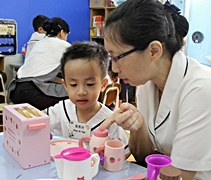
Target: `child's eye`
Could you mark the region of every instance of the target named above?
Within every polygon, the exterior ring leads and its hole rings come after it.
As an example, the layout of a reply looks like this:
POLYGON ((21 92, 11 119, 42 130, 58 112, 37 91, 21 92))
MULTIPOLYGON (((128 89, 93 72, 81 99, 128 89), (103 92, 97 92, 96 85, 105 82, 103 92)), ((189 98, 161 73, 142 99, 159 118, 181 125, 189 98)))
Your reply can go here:
POLYGON ((70 86, 75 87, 78 85, 76 84, 70 84, 70 86))
POLYGON ((95 84, 91 83, 93 84, 90 83, 86 85, 89 86, 93 86, 95 84))

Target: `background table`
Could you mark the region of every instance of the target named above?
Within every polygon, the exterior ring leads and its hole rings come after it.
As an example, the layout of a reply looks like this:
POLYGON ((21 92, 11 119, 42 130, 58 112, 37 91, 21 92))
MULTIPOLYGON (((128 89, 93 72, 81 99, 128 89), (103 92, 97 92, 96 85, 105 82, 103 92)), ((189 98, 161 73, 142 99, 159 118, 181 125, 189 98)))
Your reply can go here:
MULTIPOLYGON (((56 162, 52 161, 48 164, 43 165, 31 168, 25 170, 21 168, 21 167, 9 154, 4 148, 2 145, 3 139, 3 133, 0 133, 0 179, 3 180, 29 180, 54 179, 58 179, 57 171, 56 168, 55 163, 56 162)), ((110 172, 105 170, 102 165, 100 165, 98 175, 92 179, 95 180, 117 180, 121 178, 128 177, 138 173, 142 173, 146 174, 147 170, 146 168, 140 166, 133 163, 127 162, 125 162, 123 170, 118 172, 110 172)), ((54 135, 54 139, 62 139, 59 137, 55 137, 54 135)))
POLYGON ((14 79, 18 70, 23 64, 23 62, 19 63, 10 63, 9 65, 11 66, 13 74, 13 77, 14 79))

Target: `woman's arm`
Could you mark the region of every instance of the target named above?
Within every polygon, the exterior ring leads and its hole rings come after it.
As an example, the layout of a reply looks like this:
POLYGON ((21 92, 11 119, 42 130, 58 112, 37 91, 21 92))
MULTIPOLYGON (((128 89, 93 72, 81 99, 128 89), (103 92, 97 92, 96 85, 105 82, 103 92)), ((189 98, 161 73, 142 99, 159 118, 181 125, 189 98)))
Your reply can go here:
POLYGON ((149 137, 147 129, 145 123, 143 123, 141 127, 136 131, 130 131, 130 136, 129 145, 130 151, 133 155, 138 164, 144 166, 146 165, 145 161, 145 157, 148 155, 153 153, 153 145, 149 137))
POLYGON ((180 168, 181 172, 181 174, 182 180, 193 180, 194 176, 195 178, 196 172, 192 171, 181 170, 180 168))

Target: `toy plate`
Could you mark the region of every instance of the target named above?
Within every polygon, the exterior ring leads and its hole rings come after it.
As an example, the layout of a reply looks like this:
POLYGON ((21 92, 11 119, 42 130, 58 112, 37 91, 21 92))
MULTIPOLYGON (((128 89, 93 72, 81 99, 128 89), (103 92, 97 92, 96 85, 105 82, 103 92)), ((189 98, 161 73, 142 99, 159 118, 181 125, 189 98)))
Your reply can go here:
POLYGON ((78 140, 74 140, 70 139, 71 140, 51 140, 50 145, 50 154, 51 160, 54 160, 54 156, 59 154, 65 149, 72 147, 79 147, 78 144, 78 140))

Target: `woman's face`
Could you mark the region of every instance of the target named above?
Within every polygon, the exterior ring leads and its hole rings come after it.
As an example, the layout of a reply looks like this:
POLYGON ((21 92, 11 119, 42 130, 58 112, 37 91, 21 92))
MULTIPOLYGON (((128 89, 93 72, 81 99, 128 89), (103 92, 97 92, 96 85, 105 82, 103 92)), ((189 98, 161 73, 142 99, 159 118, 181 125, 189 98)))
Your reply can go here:
MULTIPOLYGON (((147 48, 143 51, 135 51, 117 60, 117 62, 116 63, 113 59, 112 64, 112 70, 117 73, 119 78, 124 80, 125 83, 128 83, 133 86, 136 86, 144 84, 149 80, 152 78, 152 71, 151 69, 152 65, 151 56, 149 48, 147 48)), ((122 54, 134 48, 133 46, 119 44, 112 41, 107 37, 105 37, 104 41, 106 49, 110 54, 112 58, 113 58, 122 54)))

